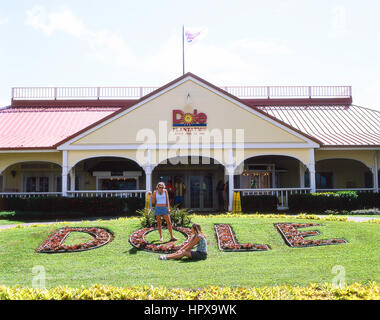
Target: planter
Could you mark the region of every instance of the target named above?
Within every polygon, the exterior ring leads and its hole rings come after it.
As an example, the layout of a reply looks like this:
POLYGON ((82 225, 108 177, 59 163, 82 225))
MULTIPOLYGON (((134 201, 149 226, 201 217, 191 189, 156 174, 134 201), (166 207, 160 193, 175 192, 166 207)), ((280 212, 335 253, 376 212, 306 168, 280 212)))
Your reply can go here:
POLYGON ((147 242, 146 239, 147 234, 158 229, 154 227, 139 229, 132 233, 129 239, 129 243, 135 248, 139 250, 142 250, 150 252, 168 254, 173 253, 181 249, 184 245, 188 243, 191 236, 191 228, 187 228, 172 225, 172 229, 182 233, 187 239, 182 243, 177 245, 171 242, 169 243, 159 244, 159 245, 147 242))
POLYGON ((252 244, 254 243, 241 244, 237 241, 233 230, 229 224, 215 224, 214 227, 216 234, 218 245, 219 250, 223 251, 232 252, 256 251, 266 251, 270 249, 268 245, 262 244, 252 244))
POLYGON ((34 251, 40 253, 57 253, 78 252, 85 251, 98 248, 107 244, 113 240, 113 235, 108 231, 104 229, 95 227, 89 228, 83 228, 65 227, 54 232, 50 234, 48 238, 34 251), (65 241, 71 232, 83 232, 89 234, 94 238, 89 242, 68 246, 64 245, 65 241))
POLYGON ((277 230, 281 235, 287 245, 291 247, 307 247, 327 245, 332 245, 346 243, 348 242, 344 238, 337 239, 333 239, 313 240, 305 239, 306 237, 315 236, 320 234, 319 232, 314 230, 312 231, 300 231, 297 229, 304 228, 314 226, 321 226, 321 224, 308 223, 304 224, 298 223, 278 223, 274 225, 277 230))

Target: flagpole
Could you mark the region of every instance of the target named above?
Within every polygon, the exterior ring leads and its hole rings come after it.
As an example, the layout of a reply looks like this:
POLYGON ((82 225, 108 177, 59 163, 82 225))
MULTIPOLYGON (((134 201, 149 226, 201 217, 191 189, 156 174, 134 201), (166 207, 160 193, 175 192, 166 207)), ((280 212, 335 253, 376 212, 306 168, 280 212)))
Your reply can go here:
POLYGON ((182 31, 182 55, 183 71, 183 76, 185 73, 185 59, 184 44, 184 26, 183 24, 182 31))

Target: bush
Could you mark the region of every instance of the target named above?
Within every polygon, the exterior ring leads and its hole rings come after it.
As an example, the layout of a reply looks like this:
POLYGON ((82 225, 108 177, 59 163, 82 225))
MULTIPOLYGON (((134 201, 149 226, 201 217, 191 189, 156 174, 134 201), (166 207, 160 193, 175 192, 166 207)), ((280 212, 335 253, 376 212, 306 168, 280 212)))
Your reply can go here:
MULTIPOLYGON (((181 209, 175 206, 171 208, 170 218, 173 225, 182 226, 189 226, 191 223, 191 218, 189 217, 190 211, 187 209, 181 209)), ((142 216, 141 224, 144 228, 148 227, 152 227, 156 225, 156 219, 154 215, 154 209, 145 209, 141 210, 137 210, 137 213, 142 216)), ((162 219, 163 225, 167 225, 164 219, 162 219)))
POLYGON ((343 212, 369 208, 380 207, 380 197, 378 193, 358 193, 354 191, 341 191, 339 192, 313 193, 311 194, 298 194, 290 195, 288 199, 289 210, 295 212, 319 212, 332 211, 343 212))
POLYGON ((211 286, 203 288, 194 289, 155 287, 151 286, 117 287, 97 284, 89 288, 82 287, 78 288, 60 287, 52 288, 47 290, 41 289, 10 287, 0 286, 0 300, 306 300, 380 300, 380 285, 375 282, 367 284, 356 283, 348 285, 342 288, 336 288, 330 284, 310 284, 305 287, 285 285, 270 287, 247 288, 243 287, 227 287, 211 286))
POLYGON ((124 198, 116 197, 104 198, 100 197, 88 198, 49 197, 48 197, 37 197, 33 198, 3 198, 2 201, 3 211, 16 211, 15 217, 32 218, 36 219, 49 217, 51 218, 81 216, 81 215, 93 217, 100 216, 125 215, 135 215, 137 209, 143 208, 144 204, 144 199, 135 197, 124 198))
POLYGON ((245 212, 270 212, 277 211, 277 206, 278 200, 276 196, 272 195, 251 195, 247 196, 243 196, 241 197, 241 201, 242 211, 245 212))

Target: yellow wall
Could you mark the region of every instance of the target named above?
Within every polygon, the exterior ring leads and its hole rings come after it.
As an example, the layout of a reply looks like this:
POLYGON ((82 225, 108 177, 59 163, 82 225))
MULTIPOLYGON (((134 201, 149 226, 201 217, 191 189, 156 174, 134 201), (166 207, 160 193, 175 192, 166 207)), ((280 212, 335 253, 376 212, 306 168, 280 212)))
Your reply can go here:
POLYGON ((372 168, 374 163, 374 151, 370 150, 319 150, 317 149, 315 153, 315 160, 316 162, 321 160, 330 159, 349 159, 356 160, 360 161, 369 167, 372 168))
MULTIPOLYGON (((175 109, 186 110, 186 98, 189 92, 192 100, 192 104, 198 111, 198 113, 206 113, 208 118, 207 123, 207 129, 211 132, 218 130, 224 134, 224 129, 232 129, 234 133, 236 129, 244 129, 244 135, 245 143, 303 143, 303 140, 289 133, 275 125, 259 117, 189 80, 175 88, 165 93, 106 125, 91 133, 74 143, 75 145, 112 144, 134 144, 143 142, 141 141, 136 141, 136 134, 143 128, 154 131, 157 141, 159 138, 159 120, 168 121, 164 133, 167 137, 172 128, 172 111, 175 109)), ((188 111, 193 111, 190 107, 188 111)))
POLYGON ((59 150, 58 152, 33 152, 23 153, 0 153, 0 173, 10 166, 16 163, 26 162, 39 161, 46 162, 50 162, 62 165, 62 154, 59 150))
POLYGON ((245 149, 244 152, 244 157, 245 159, 256 156, 267 155, 280 155, 293 157, 297 159, 306 165, 309 165, 310 161, 310 149, 262 149, 256 148, 254 149, 245 149))
POLYGON ((136 159, 136 154, 137 156, 136 150, 92 150, 76 151, 78 150, 72 150, 68 151, 68 163, 69 169, 75 165, 79 162, 85 159, 96 157, 110 156, 119 157, 130 159, 135 161, 141 165, 144 165, 144 163, 139 163, 136 159))

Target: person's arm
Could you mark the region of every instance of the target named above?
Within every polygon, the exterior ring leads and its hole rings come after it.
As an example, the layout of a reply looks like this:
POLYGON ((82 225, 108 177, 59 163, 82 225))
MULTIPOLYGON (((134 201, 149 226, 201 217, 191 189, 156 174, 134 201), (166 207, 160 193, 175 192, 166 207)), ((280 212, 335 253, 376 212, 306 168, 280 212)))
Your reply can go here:
POLYGON ((151 197, 152 201, 152 205, 155 205, 156 201, 156 191, 153 191, 152 198, 151 197))
POLYGON ((180 251, 186 250, 187 249, 191 249, 199 242, 200 238, 199 236, 193 236, 187 244, 180 249, 180 251))
POLYGON ((167 190, 165 190, 166 197, 167 209, 170 214, 170 204, 167 190))

